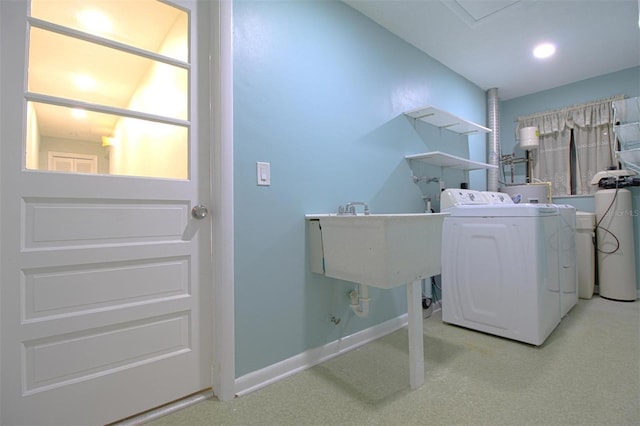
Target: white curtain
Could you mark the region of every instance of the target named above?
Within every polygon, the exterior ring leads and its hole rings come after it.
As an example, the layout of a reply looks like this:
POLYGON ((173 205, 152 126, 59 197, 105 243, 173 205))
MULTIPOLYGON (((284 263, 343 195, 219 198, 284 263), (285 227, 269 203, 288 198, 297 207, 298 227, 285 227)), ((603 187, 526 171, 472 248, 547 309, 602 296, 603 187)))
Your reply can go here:
POLYGON ((613 114, 610 103, 593 105, 574 112, 571 117, 574 124, 574 136, 577 162, 576 167, 576 194, 594 194, 599 188, 595 185, 591 185, 591 179, 598 172, 616 165, 617 161, 615 157, 615 137, 613 133, 613 114))
POLYGON ((562 112, 552 112, 546 114, 520 119, 517 128, 517 132, 521 128, 534 126, 538 128, 540 135, 540 143, 538 149, 531 152, 533 160, 533 180, 540 182, 551 182, 553 196, 569 195, 571 191, 570 182, 570 148, 571 129, 566 126, 566 114, 562 112))
POLYGON ((571 195, 571 160, 570 143, 572 129, 575 146, 575 159, 574 170, 576 194, 590 194, 596 191, 597 187, 590 185, 591 179, 597 172, 616 165, 615 152, 615 138, 612 132, 613 121, 612 100, 623 99, 623 95, 566 108, 518 118, 517 133, 521 128, 533 126, 538 127, 540 134, 540 144, 538 150, 532 152, 533 162, 533 180, 552 182, 553 196, 571 195))

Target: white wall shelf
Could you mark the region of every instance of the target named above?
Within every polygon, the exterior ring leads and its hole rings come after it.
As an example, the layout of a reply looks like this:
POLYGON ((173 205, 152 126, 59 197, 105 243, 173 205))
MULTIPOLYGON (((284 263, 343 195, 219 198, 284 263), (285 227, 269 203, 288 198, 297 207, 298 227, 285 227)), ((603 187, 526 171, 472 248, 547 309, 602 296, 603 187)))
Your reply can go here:
POLYGON ((635 149, 630 149, 616 152, 619 161, 623 164, 623 168, 626 169, 631 170, 637 173, 640 173, 640 148, 633 148, 635 149))
POLYGON ((449 113, 433 107, 427 106, 403 113, 407 116, 417 120, 421 120, 436 127, 446 129, 456 133, 467 135, 472 134, 487 133, 491 132, 491 129, 463 119, 449 113))
POLYGON ((615 134, 620 143, 620 150, 615 153, 624 168, 640 173, 640 97, 635 97, 619 100, 613 102, 614 117, 614 122, 619 123, 614 126, 615 134))
POLYGON ((420 153, 421 154, 408 155, 404 158, 411 160, 420 161, 428 164, 435 165, 445 168, 452 168, 464 170, 495 169, 499 166, 474 161, 444 153, 437 151, 432 151, 434 152, 420 153))

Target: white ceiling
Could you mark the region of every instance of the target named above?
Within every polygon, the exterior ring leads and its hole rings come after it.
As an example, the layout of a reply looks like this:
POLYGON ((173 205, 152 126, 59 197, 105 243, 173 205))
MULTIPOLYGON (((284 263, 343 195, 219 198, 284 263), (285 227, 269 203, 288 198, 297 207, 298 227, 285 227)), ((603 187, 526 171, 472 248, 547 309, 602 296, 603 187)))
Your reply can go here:
POLYGON ((639 0, 342 0, 347 4, 485 90, 497 87, 500 100, 506 100, 640 65, 639 0), (532 49, 538 42, 554 42, 557 47, 556 55, 543 61, 532 58, 532 49))

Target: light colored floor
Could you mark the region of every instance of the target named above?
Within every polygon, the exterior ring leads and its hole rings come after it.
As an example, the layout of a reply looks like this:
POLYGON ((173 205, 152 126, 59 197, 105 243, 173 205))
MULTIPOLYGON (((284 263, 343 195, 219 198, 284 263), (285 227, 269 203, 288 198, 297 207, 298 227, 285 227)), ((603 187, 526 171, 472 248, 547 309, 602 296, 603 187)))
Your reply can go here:
POLYGON ((408 388, 408 346, 406 329, 400 330, 358 349, 245 396, 226 403, 209 400, 150 423, 154 426, 175 425, 432 425, 449 424, 472 425, 640 425, 640 302, 614 302, 594 296, 591 300, 581 300, 540 348, 442 323, 439 311, 424 321, 426 382, 422 388, 413 391, 408 388))

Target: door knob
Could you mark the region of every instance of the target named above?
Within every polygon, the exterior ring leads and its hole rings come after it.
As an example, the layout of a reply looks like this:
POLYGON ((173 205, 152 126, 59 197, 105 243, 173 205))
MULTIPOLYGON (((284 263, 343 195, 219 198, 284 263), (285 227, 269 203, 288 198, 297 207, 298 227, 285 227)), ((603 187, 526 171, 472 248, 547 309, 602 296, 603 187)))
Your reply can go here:
POLYGON ((205 218, 208 214, 208 209, 203 205, 196 205, 198 206, 193 207, 191 213, 192 211, 192 216, 197 219, 201 219, 205 218))

